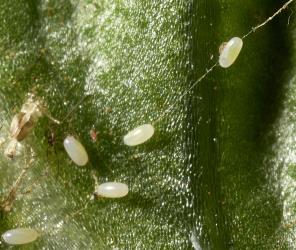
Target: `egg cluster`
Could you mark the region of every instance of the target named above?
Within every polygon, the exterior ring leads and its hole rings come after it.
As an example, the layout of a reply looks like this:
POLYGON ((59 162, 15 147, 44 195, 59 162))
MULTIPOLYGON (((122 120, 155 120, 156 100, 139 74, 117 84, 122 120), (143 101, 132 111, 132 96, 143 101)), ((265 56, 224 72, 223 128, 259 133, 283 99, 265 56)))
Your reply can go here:
MULTIPOLYGON (((13 158, 16 153, 16 143, 21 141, 27 137, 27 136, 37 123, 38 118, 42 116, 42 112, 40 108, 40 104, 29 99, 22 107, 21 112, 14 117, 12 121, 10 131, 11 139, 5 152, 8 157, 13 158)), ((71 135, 68 135, 63 142, 64 147, 67 154, 74 163, 79 166, 85 166, 89 160, 88 154, 85 148, 78 139, 71 135)), ((27 228, 16 228, 3 233, 2 238, 7 244, 16 245, 26 244, 34 241, 39 237, 39 233, 35 229, 27 228)), ((155 129, 152 124, 143 124, 129 131, 123 138, 123 142, 125 145, 133 147, 144 143, 154 136, 155 129)), ((94 193, 96 196, 108 198, 120 198, 126 196, 130 190, 126 184, 118 182, 107 182, 96 185, 94 193)), ((238 56, 242 47, 242 39, 235 37, 230 40, 222 49, 220 53, 219 63, 221 67, 226 68, 232 65, 238 56)))

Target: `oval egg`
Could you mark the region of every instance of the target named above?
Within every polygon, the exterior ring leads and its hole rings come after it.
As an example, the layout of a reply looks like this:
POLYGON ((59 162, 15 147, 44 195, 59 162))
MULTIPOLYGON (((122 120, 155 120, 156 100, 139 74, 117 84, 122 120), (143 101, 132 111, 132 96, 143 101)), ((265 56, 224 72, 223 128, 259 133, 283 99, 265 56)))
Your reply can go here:
POLYGON ((106 183, 101 184, 96 188, 95 193, 96 195, 108 198, 120 198, 125 196, 128 194, 129 190, 127 185, 123 183, 115 182, 108 182, 106 183))
POLYGON ((39 236, 38 232, 36 230, 28 228, 18 228, 10 230, 9 230, 2 234, 2 238, 5 243, 12 245, 18 245, 27 244, 32 242, 36 240, 39 236))
POLYGON ((221 52, 219 58, 219 65, 224 68, 227 68, 231 66, 235 61, 240 53, 241 49, 242 49, 243 43, 242 39, 238 37, 235 37, 231 39, 222 47, 221 52))
POLYGON ((154 132, 154 127, 150 124, 145 124, 138 127, 137 127, 126 134, 123 139, 124 143, 125 144, 129 146, 135 146, 143 143, 150 139, 153 136, 154 132))
POLYGON ((64 140, 64 142, 63 143, 66 151, 69 156, 74 163, 79 166, 83 166, 87 164, 88 160, 88 155, 83 145, 77 140, 72 136, 67 136, 64 140))

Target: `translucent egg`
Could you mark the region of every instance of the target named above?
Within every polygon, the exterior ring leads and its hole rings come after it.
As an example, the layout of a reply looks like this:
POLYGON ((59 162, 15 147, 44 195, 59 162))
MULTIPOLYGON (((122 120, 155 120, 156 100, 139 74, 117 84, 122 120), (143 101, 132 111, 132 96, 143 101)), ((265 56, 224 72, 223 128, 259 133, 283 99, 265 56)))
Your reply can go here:
POLYGON ((38 232, 36 230, 28 228, 18 228, 10 230, 9 230, 2 234, 2 238, 5 243, 12 245, 18 245, 27 244, 32 242, 36 240, 39 236, 38 232))
POLYGON ((96 195, 105 197, 110 198, 120 198, 125 196, 128 194, 129 190, 127 185, 123 183, 113 182, 109 182, 101 184, 96 188, 95 193, 96 195))
POLYGON ((225 44, 226 45, 222 44, 222 46, 223 46, 220 53, 219 61, 219 65, 224 68, 228 68, 229 67, 234 63, 238 56, 242 48, 243 44, 242 38, 234 37, 225 44))
POLYGON ((129 146, 135 146, 143 143, 150 139, 153 136, 154 132, 154 127, 150 124, 145 124, 138 127, 137 127, 126 134, 123 139, 125 144, 129 146))
POLYGON ((83 145, 77 140, 72 136, 67 136, 64 141, 64 144, 63 142, 66 151, 73 162, 79 166, 83 166, 87 164, 88 160, 88 155, 83 145))

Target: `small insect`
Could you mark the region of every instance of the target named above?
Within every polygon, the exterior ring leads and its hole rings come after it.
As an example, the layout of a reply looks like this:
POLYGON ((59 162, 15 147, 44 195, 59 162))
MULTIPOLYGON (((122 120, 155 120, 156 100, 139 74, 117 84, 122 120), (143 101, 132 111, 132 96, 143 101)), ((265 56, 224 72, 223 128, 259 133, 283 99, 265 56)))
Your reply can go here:
POLYGON ((27 100, 22 106, 20 112, 13 117, 10 128, 10 140, 4 154, 10 158, 13 158, 16 154, 16 150, 17 144, 23 140, 28 136, 35 126, 41 116, 45 115, 54 122, 59 124, 59 121, 58 121, 47 114, 46 110, 42 102, 36 98, 33 94, 29 94, 29 98, 27 100))
MULTIPOLYGON (((46 135, 47 142, 50 147, 54 149, 53 150, 56 156, 57 154, 57 152, 55 147, 57 143, 57 137, 55 132, 56 131, 51 128, 49 128, 46 132, 45 137, 46 135)), ((47 156, 48 158, 49 149, 48 147, 47 150, 47 156)))
POLYGON ((49 161, 51 157, 49 156, 53 155, 55 157, 51 159, 57 164, 57 175, 59 175, 60 167, 60 158, 58 153, 58 149, 60 145, 59 136, 55 133, 57 132, 54 128, 50 127, 46 130, 45 134, 46 140, 48 145, 46 151, 46 156, 49 161))
POLYGON ((96 129, 91 129, 90 132, 90 136, 93 142, 96 142, 97 141, 97 137, 98 133, 94 130, 96 129))

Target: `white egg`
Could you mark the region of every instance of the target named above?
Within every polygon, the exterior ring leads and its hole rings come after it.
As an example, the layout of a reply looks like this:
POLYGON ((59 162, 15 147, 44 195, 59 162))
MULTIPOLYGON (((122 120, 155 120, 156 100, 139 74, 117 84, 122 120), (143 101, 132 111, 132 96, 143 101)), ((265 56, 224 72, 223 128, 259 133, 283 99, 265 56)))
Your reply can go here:
POLYGON ((15 229, 9 230, 2 234, 2 239, 3 239, 5 243, 12 245, 18 245, 27 244, 32 242, 36 240, 39 236, 38 232, 36 230, 28 228, 17 228, 15 229))
POLYGON ((220 54, 219 61, 219 65, 224 68, 228 68, 229 67, 234 63, 238 56, 242 48, 243 44, 243 43, 242 39, 238 37, 234 37, 225 44, 222 49, 220 54))
POLYGON ((154 127, 150 124, 145 124, 138 127, 137 127, 126 134, 123 139, 125 144, 129 146, 135 146, 143 143, 150 139, 153 136, 154 132, 154 127))
POLYGON ((77 140, 72 136, 67 136, 64 141, 64 144, 63 142, 66 151, 73 162, 79 166, 83 166, 87 164, 88 160, 88 155, 83 145, 77 140))
POLYGON ((105 197, 110 198, 120 198, 125 196, 128 194, 129 190, 127 185, 123 183, 113 182, 109 182, 101 184, 96 188, 95 193, 96 195, 105 197))

